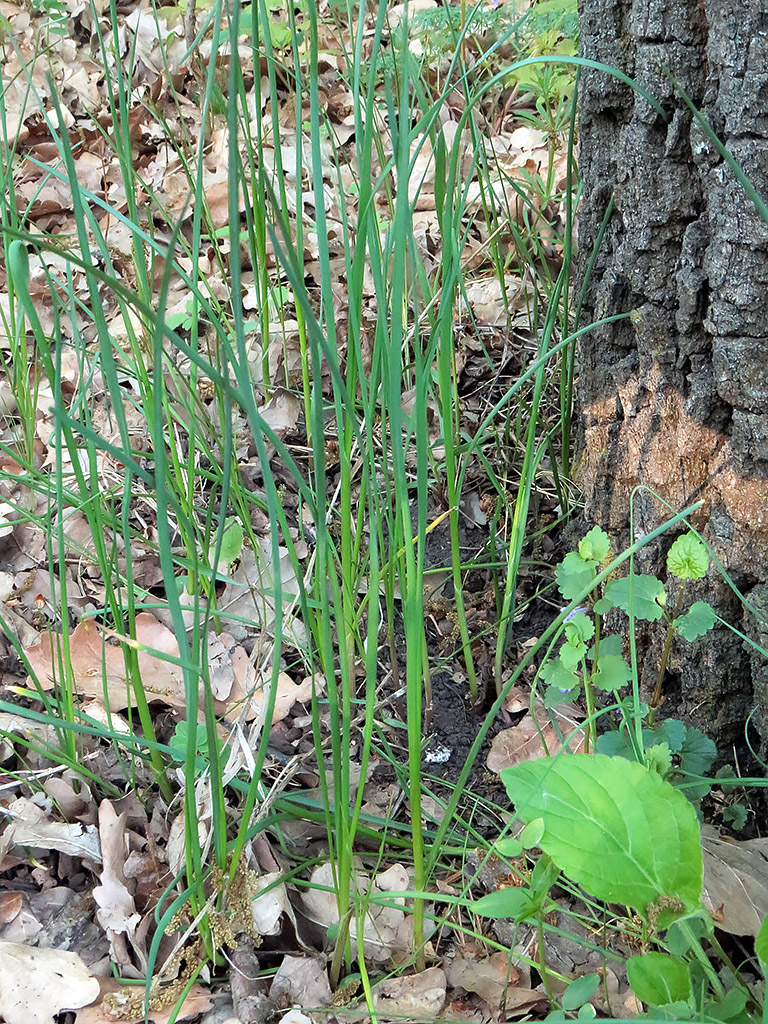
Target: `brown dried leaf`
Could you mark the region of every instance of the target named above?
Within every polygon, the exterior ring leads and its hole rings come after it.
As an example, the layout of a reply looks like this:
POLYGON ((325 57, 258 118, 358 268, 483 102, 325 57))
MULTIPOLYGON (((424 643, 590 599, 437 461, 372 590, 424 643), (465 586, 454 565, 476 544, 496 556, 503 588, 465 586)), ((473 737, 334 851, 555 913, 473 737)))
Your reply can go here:
MULTIPOLYGON (((69 657, 75 688, 81 697, 107 699, 112 710, 120 710, 132 705, 133 699, 128 692, 124 654, 121 646, 108 643, 95 623, 87 621, 78 625, 69 638, 69 657)), ((178 658, 179 648, 173 633, 147 612, 136 616, 136 640, 111 634, 116 638, 139 648, 137 661, 148 702, 162 701, 177 708, 186 708, 186 702, 182 669, 150 652, 147 648, 178 658)), ((33 672, 44 689, 52 689, 60 671, 60 638, 45 633, 40 644, 25 651, 33 672)))
POLYGON ((285 956, 276 973, 270 989, 270 998, 276 1007, 281 1008, 292 1006, 307 1007, 319 1007, 331 1005, 331 991, 325 961, 313 957, 285 956))
POLYGON ((140 920, 133 898, 127 886, 124 871, 126 855, 126 813, 117 815, 111 802, 105 799, 99 807, 99 834, 101 842, 103 869, 99 876, 101 884, 93 889, 93 896, 98 908, 97 919, 109 937, 111 946, 116 934, 125 933, 131 938, 140 920))
POLYGON ((739 841, 720 836, 714 828, 705 825, 702 829, 703 873, 703 886, 702 901, 712 914, 719 928, 731 934, 756 936, 768 912, 768 838, 739 841))
MULTIPOLYGON (((518 725, 500 732, 493 739, 486 763, 488 769, 497 773, 506 768, 525 761, 556 754, 561 748, 561 743, 542 703, 537 701, 535 707, 536 718, 528 712, 518 725)), ((584 744, 584 731, 580 729, 578 720, 560 709, 553 709, 552 712, 562 733, 568 742, 569 749, 576 752, 582 749, 584 744)))
MULTIPOLYGON (((97 1004, 77 1013, 77 1024, 121 1024, 139 1024, 144 1021, 144 1012, 132 1014, 118 1014, 114 1008, 104 1001, 104 996, 109 993, 125 993, 127 989, 112 978, 101 979, 101 999, 97 1004)), ((194 983, 175 1018, 179 1022, 197 1018, 213 1006, 208 990, 198 983, 194 983)), ((150 1008, 149 1019, 150 1024, 168 1024, 174 1009, 173 1001, 169 1006, 154 1010, 150 1008)), ((136 992, 135 988, 131 987, 128 992, 136 992)))
POLYGON ((388 978, 373 989, 374 1004, 378 1013, 382 1015, 398 1017, 413 1021, 422 1021, 434 1019, 440 1014, 446 999, 446 976, 442 968, 432 967, 418 974, 388 978))
MULTIPOLYGON (((488 957, 473 958, 456 951, 455 955, 445 957, 444 966, 448 983, 452 988, 461 988, 468 992, 477 993, 494 1012, 500 1008, 505 998, 520 980, 520 972, 511 964, 509 955, 500 951, 488 957)), ((526 988, 527 998, 531 995, 526 988)))

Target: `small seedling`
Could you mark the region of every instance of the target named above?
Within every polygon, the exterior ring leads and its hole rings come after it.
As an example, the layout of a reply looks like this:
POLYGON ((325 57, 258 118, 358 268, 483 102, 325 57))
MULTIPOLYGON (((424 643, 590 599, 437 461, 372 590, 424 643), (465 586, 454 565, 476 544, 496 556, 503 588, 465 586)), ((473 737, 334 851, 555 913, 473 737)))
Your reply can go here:
MULTIPOLYGON (((538 675, 547 685, 544 702, 550 708, 569 702, 584 688, 589 718, 586 747, 595 748, 595 690, 617 693, 633 678, 630 666, 623 656, 623 640, 620 634, 602 635, 603 616, 613 609, 624 610, 632 619, 651 622, 665 619, 667 630, 649 714, 649 725, 654 726, 673 637, 678 634, 690 642, 707 632, 716 622, 715 613, 706 602, 696 601, 684 615, 682 611, 686 582, 703 577, 709 567, 709 557, 703 543, 690 531, 673 542, 667 558, 667 572, 678 580, 673 611, 668 611, 668 591, 656 576, 635 573, 608 582, 591 607, 581 607, 565 621, 563 627, 564 640, 556 656, 547 658, 538 675)), ((557 585, 564 600, 571 601, 578 597, 610 559, 610 544, 607 534, 600 527, 593 527, 579 543, 577 550, 567 554, 556 570, 557 585)))

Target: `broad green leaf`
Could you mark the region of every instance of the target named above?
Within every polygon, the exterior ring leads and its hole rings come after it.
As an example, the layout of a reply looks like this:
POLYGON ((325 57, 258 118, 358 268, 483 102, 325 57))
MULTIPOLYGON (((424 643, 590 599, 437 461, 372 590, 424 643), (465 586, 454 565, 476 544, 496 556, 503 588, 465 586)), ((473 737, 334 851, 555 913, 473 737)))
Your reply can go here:
POLYGON ((538 903, 530 889, 523 887, 507 887, 485 895, 478 900, 470 902, 468 906, 471 911, 481 916, 495 919, 508 918, 520 923, 537 911, 538 903))
POLYGON ((578 548, 578 554, 587 562, 592 561, 596 563, 600 563, 608 556, 610 549, 610 542, 606 533, 600 527, 596 526, 591 529, 579 543, 578 548))
POLYGON ((709 556, 705 546, 693 533, 689 532, 677 538, 671 547, 667 557, 667 569, 680 579, 700 579, 705 575, 709 566, 709 556))
MULTIPOLYGON (((684 796, 659 776, 638 763, 602 755, 576 754, 527 762, 501 771, 501 777, 522 821, 526 822, 542 817, 546 828, 540 846, 563 872, 595 898, 625 904, 645 917, 649 906, 661 897, 678 898, 689 911, 698 907, 702 882, 702 857, 698 824, 694 810, 684 796)), ((668 922, 676 914, 666 910, 659 917, 668 922)))
POLYGON ((655 1006, 661 1006, 678 1001, 687 1001, 692 995, 692 987, 689 969, 685 962, 660 952, 651 952, 631 957, 627 962, 627 974, 629 983, 635 995, 643 1002, 655 1006))
POLYGON ((726 1022, 739 1019, 745 1023, 754 1021, 754 1017, 744 1014, 748 996, 747 992, 744 988, 734 987, 725 993, 721 999, 705 1001, 703 1009, 706 1016, 717 1021, 726 1022))
POLYGON ((222 542, 219 557, 219 565, 222 566, 228 565, 235 561, 241 554, 244 538, 244 533, 242 524, 237 517, 228 517, 222 538, 222 542))
POLYGON ((614 691, 619 689, 632 679, 632 674, 630 668, 622 656, 610 654, 603 655, 601 650, 597 663, 597 670, 593 676, 593 684, 603 690, 610 690, 614 691))
POLYGON ((543 900, 546 896, 551 888, 559 878, 561 873, 560 869, 553 861, 550 857, 545 854, 538 858, 531 875, 530 883, 530 887, 535 896, 543 900))
POLYGON ((715 624, 717 617, 709 604, 703 601, 696 601, 686 614, 678 617, 675 621, 675 626, 679 633, 688 641, 692 641, 708 632, 715 624))
MULTIPOLYGON (((662 608, 666 603, 666 593, 662 584, 656 577, 643 574, 634 574, 633 581, 633 605, 635 617, 645 621, 657 621, 662 615, 662 608)), ((630 576, 609 582, 605 587, 604 600, 610 602, 610 607, 617 607, 629 613, 630 591, 630 576)))
POLYGON ((689 951, 698 940, 714 935, 714 925, 709 912, 701 908, 698 915, 685 918, 685 929, 681 926, 681 922, 675 922, 666 930, 665 941, 666 951, 675 957, 681 957, 689 951))
POLYGON ((755 952, 760 962, 764 977, 768 976, 768 915, 763 920, 761 926, 755 939, 755 952))
POLYGON ((555 572, 558 588, 565 601, 570 601, 580 596, 594 577, 594 572, 591 566, 575 552, 569 552, 558 566, 555 572))
POLYGON ((600 976, 596 974, 589 974, 578 978, 569 984, 563 993, 561 1001, 563 1009, 571 1011, 576 1010, 590 1000, 597 990, 600 983, 600 976))

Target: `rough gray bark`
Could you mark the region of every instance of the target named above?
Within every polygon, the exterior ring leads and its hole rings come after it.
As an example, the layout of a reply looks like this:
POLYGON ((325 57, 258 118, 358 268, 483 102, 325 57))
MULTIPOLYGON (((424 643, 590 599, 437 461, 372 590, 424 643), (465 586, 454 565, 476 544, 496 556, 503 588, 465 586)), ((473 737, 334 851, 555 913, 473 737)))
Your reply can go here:
MULTIPOLYGON (((585 195, 579 226, 579 264, 583 275, 611 196, 615 204, 586 294, 582 325, 616 312, 634 311, 632 318, 589 332, 579 350, 578 410, 581 418, 576 476, 586 495, 586 521, 601 523, 622 547, 629 541, 629 494, 637 484, 647 484, 676 511, 701 498, 703 506, 693 519, 738 587, 763 612, 768 603, 768 228, 715 148, 697 124, 663 72, 666 67, 681 84, 763 196, 768 198, 768 0, 580 0, 582 55, 622 70, 662 102, 667 121, 633 90, 605 73, 586 71, 580 84, 580 163, 585 195)), ((690 647, 677 640, 665 685, 667 708, 708 730, 723 746, 743 736, 745 717, 755 705, 761 705, 753 720, 764 740, 768 740, 768 661, 752 656, 733 634, 723 629, 690 647)), ((691 588, 690 599, 707 598, 728 621, 766 643, 768 626, 745 609, 713 567, 705 580, 691 588)), ((634 503, 636 537, 663 522, 670 512, 646 492, 639 492, 634 503)), ((660 637, 652 628, 643 636, 642 667, 646 694, 657 669, 660 637)), ((639 558, 638 570, 663 573, 663 556, 674 538, 671 534, 639 558)))

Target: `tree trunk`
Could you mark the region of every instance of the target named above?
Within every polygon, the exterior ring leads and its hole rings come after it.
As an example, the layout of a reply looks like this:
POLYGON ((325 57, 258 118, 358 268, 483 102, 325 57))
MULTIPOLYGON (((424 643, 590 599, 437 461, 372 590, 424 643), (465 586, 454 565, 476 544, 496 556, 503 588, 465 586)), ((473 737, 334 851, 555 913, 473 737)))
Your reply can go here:
MULTIPOLYGON (((757 615, 744 606, 715 567, 686 593, 686 600, 708 599, 723 618, 767 647, 768 567, 768 227, 665 74, 666 68, 680 83, 760 193, 768 199, 768 0, 580 0, 582 55, 621 70, 662 103, 666 121, 638 93, 608 73, 586 70, 580 81, 580 160, 584 199, 579 221, 580 286, 612 198, 614 203, 586 290, 581 325, 612 314, 632 311, 631 317, 588 332, 578 350, 579 437, 575 475, 586 497, 585 519, 606 527, 618 552, 629 542, 630 493, 640 483, 656 492, 638 491, 633 504, 636 539, 694 501, 704 502, 692 520, 757 615)), ((757 705, 752 721, 765 746, 768 739, 768 659, 755 655, 730 630, 720 628, 691 645, 676 639, 665 684, 666 714, 673 713, 709 732, 726 755, 728 744, 743 739, 746 716, 757 705)), ((660 630, 650 627, 640 638, 641 678, 646 698, 659 667, 660 630)), ((637 557, 636 570, 664 575, 664 556, 676 534, 668 533, 637 557)))

